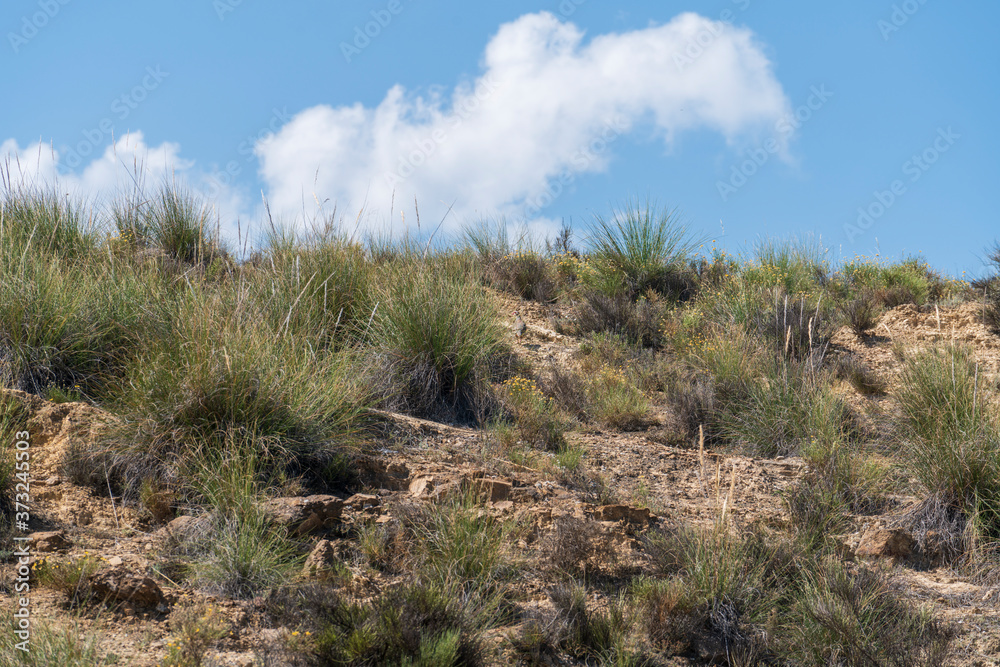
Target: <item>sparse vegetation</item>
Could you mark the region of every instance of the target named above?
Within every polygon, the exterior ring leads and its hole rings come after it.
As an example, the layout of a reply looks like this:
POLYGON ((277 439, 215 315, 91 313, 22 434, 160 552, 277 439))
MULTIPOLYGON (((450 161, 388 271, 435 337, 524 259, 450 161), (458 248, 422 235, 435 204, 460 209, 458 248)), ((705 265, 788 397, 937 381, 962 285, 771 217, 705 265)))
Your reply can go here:
MULTIPOLYGON (((941 665, 950 631, 898 586, 899 572, 854 558, 852 539, 870 524, 904 526, 917 545, 898 568, 946 566, 988 582, 1000 569, 1000 429, 997 385, 978 348, 904 336, 910 321, 968 322, 974 306, 995 324, 995 278, 976 288, 941 277, 917 259, 857 258, 835 265, 819 241, 761 240, 742 258, 699 245, 672 212, 634 202, 596 220, 578 249, 567 227, 542 250, 501 220, 470 227, 459 248, 387 238, 354 238, 326 220, 308 234, 272 224, 250 255, 237 257, 218 237, 207 207, 169 184, 148 195, 138 191, 100 210, 37 190, 6 191, 0 210, 0 508, 8 519, 17 481, 10 447, 29 416, 43 446, 64 448, 44 462, 47 494, 86 488, 90 509, 113 503, 109 516, 74 515, 73 532, 134 530, 159 537, 139 555, 158 584, 185 592, 171 614, 170 637, 153 659, 165 664, 204 665, 253 614, 230 613, 234 608, 262 611, 276 632, 267 645, 284 664, 486 665, 500 662, 652 665, 678 658, 734 664, 941 665), (111 413, 102 427, 63 438, 78 400, 111 413), (332 509, 286 526, 269 509, 291 497, 332 509), (513 311, 531 320, 529 337, 512 335, 513 311), (211 610, 186 596, 221 598, 211 610), (35 400, 58 411, 39 421, 35 400), (311 580, 313 563, 330 575, 311 580)), ((32 586, 87 615, 91 578, 106 562, 75 544, 35 563, 32 586)), ((0 664, 109 664, 115 658, 53 625, 39 624, 34 657, 0 657, 0 664)))

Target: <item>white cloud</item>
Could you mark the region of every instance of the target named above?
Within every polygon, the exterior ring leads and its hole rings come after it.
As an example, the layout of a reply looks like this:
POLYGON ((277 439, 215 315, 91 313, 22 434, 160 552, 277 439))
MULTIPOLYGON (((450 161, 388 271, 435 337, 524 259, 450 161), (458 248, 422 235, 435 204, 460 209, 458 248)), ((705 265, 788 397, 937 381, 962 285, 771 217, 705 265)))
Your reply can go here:
MULTIPOLYGON (((730 144, 749 142, 775 126, 789 111, 789 102, 752 32, 687 12, 664 24, 630 32, 599 35, 585 42, 582 30, 546 12, 526 15, 501 27, 485 48, 481 77, 454 88, 450 94, 410 94, 401 86, 392 87, 377 107, 320 105, 302 111, 254 147, 271 210, 286 223, 315 215, 318 205, 329 214, 334 207, 351 221, 364 208, 359 224, 366 229, 398 231, 402 223, 398 213, 389 221, 389 206, 406 210, 406 225, 414 226, 413 197, 419 200, 424 231, 435 227, 454 201, 445 232, 477 215, 505 215, 513 223, 527 216, 535 232, 552 232, 555 222, 546 218, 545 206, 583 174, 607 170, 618 140, 640 124, 659 132, 668 148, 678 132, 705 127, 721 133, 730 144)), ((32 144, 22 149, 13 139, 0 143, 0 162, 6 157, 13 176, 102 202, 129 190, 136 165, 144 167, 147 188, 172 179, 212 198, 227 234, 235 239, 236 218, 255 220, 259 205, 236 186, 224 185, 181 155, 179 144, 147 145, 141 132, 133 132, 98 153, 82 170, 67 169, 81 160, 74 154, 61 156, 46 144, 32 144)), ((252 184, 242 183, 246 193, 255 189, 252 184)))
POLYGON ((378 107, 320 105, 300 112, 274 136, 255 147, 272 209, 292 217, 315 208, 318 201, 353 214, 365 205, 372 225, 383 227, 395 191, 395 208, 411 207, 415 195, 420 201, 425 227, 435 225, 450 203, 455 202, 451 225, 477 213, 540 214, 549 197, 581 174, 607 169, 615 140, 641 122, 651 122, 668 146, 677 132, 702 126, 720 132, 732 145, 773 127, 789 110, 788 101, 752 32, 686 12, 666 24, 632 32, 600 35, 585 43, 582 30, 545 12, 527 15, 502 26, 486 47, 482 75, 473 83, 457 86, 448 100, 436 95, 408 95, 400 85, 392 88, 378 107))

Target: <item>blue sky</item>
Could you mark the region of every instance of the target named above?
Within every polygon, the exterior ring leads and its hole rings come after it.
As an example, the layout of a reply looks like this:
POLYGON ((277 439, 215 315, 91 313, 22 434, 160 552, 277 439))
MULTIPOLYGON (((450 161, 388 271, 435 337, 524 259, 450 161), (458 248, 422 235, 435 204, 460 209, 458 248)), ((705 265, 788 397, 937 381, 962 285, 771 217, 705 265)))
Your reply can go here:
POLYGON ((832 4, 744 0, 602 3, 591 0, 476 4, 411 0, 273 3, 245 0, 86 3, 78 0, 12 0, 0 6, 0 54, 8 96, 0 112, 0 153, 14 155, 29 179, 48 180, 101 202, 129 183, 124 167, 143 160, 149 186, 169 173, 214 201, 226 232, 260 220, 261 192, 287 225, 336 209, 350 227, 397 230, 414 225, 413 196, 419 201, 423 228, 436 225, 451 205, 444 228, 451 233, 479 215, 524 218, 542 234, 570 218, 582 235, 587 222, 630 197, 650 198, 679 211, 692 230, 737 252, 762 236, 820 235, 835 257, 880 253, 887 257, 921 253, 936 267, 952 275, 981 274, 981 256, 997 236, 993 187, 997 180, 1000 43, 991 32, 1000 20, 1000 4, 979 2, 849 0, 832 4))

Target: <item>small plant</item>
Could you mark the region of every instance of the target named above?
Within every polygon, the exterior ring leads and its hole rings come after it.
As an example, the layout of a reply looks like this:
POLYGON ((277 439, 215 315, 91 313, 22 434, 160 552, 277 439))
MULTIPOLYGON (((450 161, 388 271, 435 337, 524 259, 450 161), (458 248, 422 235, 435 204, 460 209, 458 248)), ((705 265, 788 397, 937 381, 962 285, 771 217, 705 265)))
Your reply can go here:
POLYGON ((387 406, 421 416, 435 416, 481 421, 491 412, 488 403, 489 382, 492 376, 500 374, 507 351, 505 336, 496 305, 480 286, 451 278, 444 273, 416 267, 402 267, 387 283, 372 317, 371 334, 379 361, 374 381, 387 406))
POLYGON ((881 308, 875 294, 869 290, 862 290, 843 304, 840 308, 852 331, 860 338, 868 337, 870 331, 875 328, 881 315, 881 308))
POLYGON ((207 651, 219 640, 228 636, 231 626, 216 606, 204 604, 176 610, 171 616, 170 626, 175 638, 167 642, 167 654, 160 663, 162 667, 202 667, 207 651))
POLYGON ((558 414, 553 400, 544 396, 534 381, 527 378, 517 376, 504 382, 500 390, 502 395, 504 404, 511 415, 523 443, 549 451, 559 451, 565 444, 564 432, 565 424, 558 414))
POLYGON ((102 559, 87 552, 83 555, 66 561, 60 561, 44 557, 33 564, 34 575, 41 585, 54 588, 64 593, 72 606, 85 604, 91 600, 92 594, 90 579, 101 567, 102 559))
POLYGON ((101 667, 118 664, 118 657, 113 654, 103 652, 100 648, 100 635, 82 627, 78 622, 62 624, 40 620, 34 620, 31 625, 30 644, 26 652, 15 646, 20 640, 15 633, 16 625, 11 624, 4 628, 0 642, 0 667, 101 667))
POLYGON ((994 539, 1000 535, 1000 428, 989 402, 993 399, 980 376, 980 371, 967 348, 955 345, 946 348, 932 350, 911 359, 904 368, 897 395, 903 414, 904 438, 908 465, 930 494, 939 494, 968 517, 977 517, 976 529, 984 537, 994 539))
POLYGON ((856 354, 849 354, 838 358, 836 365, 836 376, 847 381, 860 393, 867 396, 884 395, 887 391, 886 382, 868 366, 856 354))
POLYGON ((629 379, 623 370, 611 367, 603 367, 589 384, 587 391, 590 404, 590 413, 595 420, 609 427, 624 430, 634 430, 649 424, 651 407, 648 399, 629 379))
POLYGON ((690 268, 690 259, 698 244, 679 222, 676 211, 659 210, 651 201, 642 205, 636 200, 615 211, 609 219, 597 216, 592 227, 590 239, 592 264, 595 275, 592 282, 611 297, 622 293, 631 300, 650 289, 673 299, 688 298, 694 291, 693 277, 690 268))

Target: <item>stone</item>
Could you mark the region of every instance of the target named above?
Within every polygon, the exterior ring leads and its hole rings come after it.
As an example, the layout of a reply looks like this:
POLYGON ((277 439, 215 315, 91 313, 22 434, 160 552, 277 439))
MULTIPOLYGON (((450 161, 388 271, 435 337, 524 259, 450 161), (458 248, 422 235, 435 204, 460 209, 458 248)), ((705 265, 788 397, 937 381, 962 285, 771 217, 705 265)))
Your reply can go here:
POLYGON ((165 603, 165 598, 162 591, 156 582, 148 577, 133 573, 121 567, 117 567, 99 572, 92 576, 90 581, 92 589, 97 595, 106 599, 128 602, 141 607, 157 607, 165 603))
POLYGON ((912 536, 907 531, 900 529, 873 529, 865 532, 855 552, 857 556, 906 558, 911 554, 916 542, 912 536))
POLYGON ((185 515, 177 517, 169 522, 166 526, 166 530, 171 539, 180 544, 194 542, 204 538, 210 533, 212 521, 210 515, 192 516, 185 515))
POLYGON ((483 495, 488 502, 496 502, 509 499, 512 489, 512 483, 506 480, 486 478, 467 478, 463 486, 463 490, 467 490, 471 489, 478 493, 483 495))
POLYGON ((414 497, 419 497, 434 490, 434 485, 433 478, 429 477, 418 477, 411 481, 408 488, 410 494, 414 497))
POLYGON ((615 505, 607 505, 597 508, 594 513, 594 517, 601 521, 613 521, 611 522, 624 521, 627 523, 648 523, 653 518, 648 508, 636 508, 625 505, 617 504, 615 505))
POLYGON ((107 560, 108 565, 114 567, 119 566, 123 564, 123 559, 118 556, 113 556, 107 560))
POLYGON ((313 578, 324 579, 335 573, 336 569, 336 565, 340 564, 340 560, 337 556, 334 543, 324 539, 319 541, 307 558, 303 568, 303 575, 307 578, 313 578))
POLYGON ((41 553, 64 551, 71 547, 72 543, 65 535, 62 531, 48 531, 46 532, 36 532, 29 535, 29 539, 32 545, 32 552, 41 553))
POLYGON ((344 505, 356 511, 362 511, 366 509, 381 507, 381 499, 375 495, 358 493, 353 495, 344 502, 344 505))
POLYGON ((271 519, 299 536, 307 534, 340 520, 345 504, 339 497, 328 495, 314 495, 303 497, 289 497, 277 498, 267 501, 264 506, 271 519))

